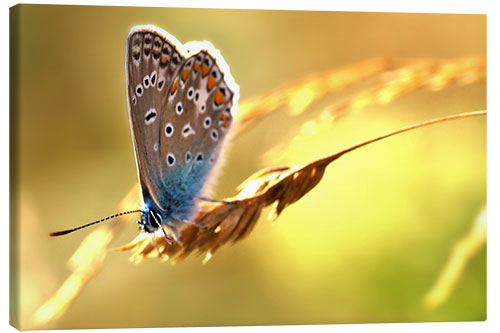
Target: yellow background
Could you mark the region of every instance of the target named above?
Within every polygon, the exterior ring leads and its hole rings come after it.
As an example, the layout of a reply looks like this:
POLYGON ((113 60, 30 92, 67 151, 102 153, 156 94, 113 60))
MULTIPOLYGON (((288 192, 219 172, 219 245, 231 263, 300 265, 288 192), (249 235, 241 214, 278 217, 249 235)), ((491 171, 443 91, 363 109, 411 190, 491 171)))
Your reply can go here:
MULTIPOLYGON (((135 265, 129 263, 127 253, 109 253, 103 268, 62 317, 41 328, 86 328, 342 323, 484 320, 486 316, 486 248, 471 259, 451 296, 439 307, 427 310, 421 301, 434 283, 458 239, 466 235, 486 200, 486 121, 484 117, 444 123, 397 136, 346 155, 329 167, 322 182, 300 201, 287 208, 274 225, 263 216, 248 239, 234 246, 225 246, 205 265, 195 255, 173 266, 154 259, 135 265)), ((130 27, 139 24, 156 24, 182 41, 209 40, 220 50, 240 88, 241 101, 272 91, 292 81, 378 56, 399 61, 421 58, 450 59, 469 56, 486 57, 486 17, 479 15, 410 14, 107 7, 45 6, 20 6, 12 42, 20 48, 14 56, 19 75, 10 86, 19 96, 18 109, 11 110, 12 165, 14 236, 11 241, 15 261, 11 267, 16 272, 12 299, 21 328, 35 328, 32 317, 37 308, 55 292, 69 272, 65 264, 88 231, 50 240, 48 232, 83 224, 114 213, 117 205, 137 180, 136 169, 127 113, 124 65, 125 40, 130 27)), ((387 105, 374 105, 344 117, 286 157, 274 156, 276 163, 302 164, 398 127, 438 116, 486 108, 486 85, 484 81, 470 85, 452 85, 442 91, 417 90, 387 105)), ((294 118, 283 108, 233 140, 215 191, 218 198, 235 194, 235 187, 252 173, 271 164, 262 156, 275 146, 289 143, 306 120, 313 119, 323 107, 366 87, 360 83, 313 104, 307 113, 294 118)), ((131 215, 131 224, 111 245, 119 247, 135 237, 138 231, 131 215)))

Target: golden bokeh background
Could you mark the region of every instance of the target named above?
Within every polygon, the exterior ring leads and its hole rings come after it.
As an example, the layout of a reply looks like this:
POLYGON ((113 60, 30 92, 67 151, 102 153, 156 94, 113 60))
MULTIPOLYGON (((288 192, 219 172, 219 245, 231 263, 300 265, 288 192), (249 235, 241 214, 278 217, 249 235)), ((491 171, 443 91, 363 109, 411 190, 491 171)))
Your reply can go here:
MULTIPOLYGON (((118 7, 22 5, 11 19, 11 49, 19 51, 11 57, 12 82, 10 91, 18 97, 11 112, 12 167, 11 224, 11 320, 24 329, 303 324, 486 320, 486 246, 481 246, 469 257, 448 296, 434 307, 424 301, 460 240, 468 234, 486 203, 486 117, 453 121, 399 135, 351 153, 330 165, 321 183, 300 201, 288 207, 274 224, 262 216, 253 233, 241 243, 224 247, 204 266, 201 257, 192 256, 175 265, 152 259, 131 265, 127 253, 109 253, 101 271, 87 284, 73 304, 60 318, 40 326, 34 322, 34 312, 55 293, 69 273, 67 261, 89 231, 83 231, 60 238, 49 238, 47 233, 89 222, 114 213, 118 204, 137 181, 136 169, 126 105, 124 54, 127 32, 136 24, 156 24, 183 41, 209 40, 220 50, 240 88, 240 102, 274 91, 294 81, 381 56, 396 63, 421 59, 443 60, 470 57, 486 59, 486 15, 467 15, 236 10, 118 7)), ((215 190, 217 198, 234 195, 236 186, 256 170, 277 164, 300 165, 402 126, 444 115, 486 109, 486 82, 482 80, 469 84, 451 84, 442 90, 418 89, 386 104, 375 103, 355 112, 347 112, 326 128, 316 129, 297 144, 296 135, 327 106, 366 88, 369 80, 347 87, 311 104, 304 113, 294 116, 284 107, 257 122, 233 139, 215 190)), ((114 248, 134 239, 138 231, 131 215, 129 225, 111 244, 114 248)))

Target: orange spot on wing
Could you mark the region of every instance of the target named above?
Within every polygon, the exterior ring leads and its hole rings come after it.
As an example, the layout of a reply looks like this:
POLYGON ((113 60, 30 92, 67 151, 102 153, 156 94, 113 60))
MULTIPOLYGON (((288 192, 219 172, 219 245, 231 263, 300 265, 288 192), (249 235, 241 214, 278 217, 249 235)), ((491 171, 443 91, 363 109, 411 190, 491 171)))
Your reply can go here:
POLYGON ((228 117, 224 112, 221 117, 221 120, 225 121, 225 119, 226 121, 228 117))
POLYGON ((167 58, 162 56, 160 60, 161 64, 166 64, 167 60, 167 58))
POLYGON ((213 76, 209 76, 209 77, 207 81, 207 91, 209 91, 215 86, 216 82, 213 76))
POLYGON ((202 72, 203 76, 206 76, 208 74, 209 70, 208 66, 204 65, 202 65, 202 72))
POLYGON ((173 93, 175 92, 178 86, 178 81, 176 78, 176 80, 172 86, 171 91, 169 92, 173 93))
POLYGON ((229 121, 228 120, 224 120, 223 125, 223 127, 227 128, 229 125, 229 121))
POLYGON ((175 69, 174 65, 170 65, 170 71, 173 72, 175 71, 175 69))
POLYGON ((189 74, 190 70, 188 69, 184 69, 182 72, 182 78, 184 82, 187 78, 189 74))
POLYGON ((195 62, 193 66, 193 68, 195 71, 196 72, 198 71, 200 67, 200 63, 199 62, 195 62))
POLYGON ((217 105, 219 105, 225 102, 226 100, 223 94, 219 91, 217 91, 215 95, 214 100, 217 105))

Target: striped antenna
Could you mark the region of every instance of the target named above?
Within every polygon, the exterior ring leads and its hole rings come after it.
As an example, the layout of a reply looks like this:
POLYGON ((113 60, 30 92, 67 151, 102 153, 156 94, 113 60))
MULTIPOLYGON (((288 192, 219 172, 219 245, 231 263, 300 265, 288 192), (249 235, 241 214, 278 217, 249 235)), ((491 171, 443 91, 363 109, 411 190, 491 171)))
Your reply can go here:
POLYGON ((131 210, 133 211, 128 211, 115 214, 96 221, 77 227, 65 230, 50 233, 49 236, 52 237, 65 235, 78 230, 91 226, 95 224, 103 222, 110 219, 124 215, 135 213, 142 213, 142 211, 140 210, 131 210))

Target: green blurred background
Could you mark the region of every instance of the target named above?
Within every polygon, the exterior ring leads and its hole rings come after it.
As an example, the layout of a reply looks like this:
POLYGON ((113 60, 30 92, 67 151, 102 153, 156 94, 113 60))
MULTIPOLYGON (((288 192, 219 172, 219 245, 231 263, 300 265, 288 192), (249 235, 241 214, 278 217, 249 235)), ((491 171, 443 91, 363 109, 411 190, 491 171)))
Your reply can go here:
MULTIPOLYGON (((303 199, 286 209, 276 223, 271 223, 263 216, 248 239, 234 246, 225 246, 204 266, 196 255, 176 265, 149 259, 137 265, 128 262, 128 253, 110 253, 101 271, 62 317, 42 328, 87 328, 342 323, 486 320, 486 252, 484 247, 469 263, 454 292, 440 307, 430 310, 422 306, 422 299, 436 280, 457 240, 466 234, 486 200, 486 122, 484 117, 456 121, 418 130, 377 143, 343 157, 329 167, 322 182, 303 199)), ((481 15, 407 14, 193 9, 22 5, 14 38, 21 51, 14 57, 19 65, 18 82, 10 88, 19 92, 19 109, 12 110, 15 169, 13 180, 16 234, 11 241, 16 260, 15 306, 22 329, 33 328, 32 316, 35 310, 56 291, 68 274, 67 261, 88 231, 54 239, 47 237, 48 232, 82 224, 115 213, 116 206, 138 180, 127 114, 124 66, 125 39, 130 28, 138 24, 156 24, 182 41, 209 40, 220 50, 240 87, 241 101, 269 92, 297 79, 376 57, 400 60, 420 58, 444 59, 468 56, 486 57, 486 17, 481 15)), ((421 89, 384 106, 368 106, 364 111, 341 118, 330 131, 308 142, 283 164, 301 164, 401 126, 443 115, 487 108, 485 81, 467 86, 452 85, 439 93, 421 89)), ((218 198, 235 194, 235 187, 252 173, 268 165, 261 156, 278 144, 287 144, 304 123, 330 102, 349 96, 359 86, 341 91, 311 106, 310 112, 293 118, 283 108, 233 140, 215 192, 218 198)), ((137 235, 137 226, 132 223, 111 245, 122 246, 137 235)))

